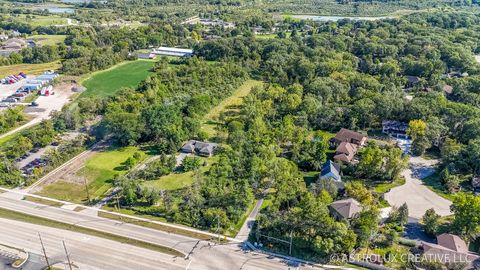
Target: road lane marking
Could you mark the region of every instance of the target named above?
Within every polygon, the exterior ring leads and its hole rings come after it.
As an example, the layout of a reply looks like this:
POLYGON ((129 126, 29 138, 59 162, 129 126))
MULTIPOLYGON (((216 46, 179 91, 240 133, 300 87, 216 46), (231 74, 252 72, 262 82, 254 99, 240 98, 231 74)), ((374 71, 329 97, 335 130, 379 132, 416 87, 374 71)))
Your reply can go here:
POLYGON ((188 264, 189 265, 187 265, 185 270, 188 270, 193 260, 190 260, 188 264))

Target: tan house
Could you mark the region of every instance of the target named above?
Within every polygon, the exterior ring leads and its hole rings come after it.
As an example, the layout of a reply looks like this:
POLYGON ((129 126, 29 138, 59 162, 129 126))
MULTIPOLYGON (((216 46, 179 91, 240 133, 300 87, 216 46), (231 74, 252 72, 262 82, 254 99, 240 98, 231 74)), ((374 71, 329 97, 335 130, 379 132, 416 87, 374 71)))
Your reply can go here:
POLYGON ((333 158, 336 161, 348 162, 352 162, 357 152, 357 145, 352 143, 345 142, 341 142, 339 146, 337 147, 335 155, 333 158))

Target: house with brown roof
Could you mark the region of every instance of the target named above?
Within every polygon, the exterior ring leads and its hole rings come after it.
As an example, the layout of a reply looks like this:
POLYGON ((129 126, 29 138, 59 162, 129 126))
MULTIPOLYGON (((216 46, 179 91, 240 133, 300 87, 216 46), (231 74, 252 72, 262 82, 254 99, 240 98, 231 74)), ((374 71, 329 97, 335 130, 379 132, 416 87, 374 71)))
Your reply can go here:
POLYGON ((479 259, 479 255, 469 252, 468 248, 465 242, 459 236, 451 234, 445 233, 437 236, 437 244, 422 242, 423 257, 429 260, 436 261, 443 263, 466 263, 468 266, 465 268, 469 270, 473 262, 479 259))
POLYGON ((349 198, 347 199, 339 200, 334 202, 329 206, 331 214, 337 219, 340 220, 344 220, 342 219, 348 220, 354 218, 362 211, 362 207, 360 203, 354 199, 353 198, 349 198))
POLYGON ((332 158, 336 161, 348 162, 352 162, 357 152, 357 145, 352 143, 344 142, 342 142, 337 148, 335 154, 336 155, 332 158))
POLYGON ((354 144, 358 146, 364 146, 367 140, 367 136, 362 134, 361 133, 350 130, 349 129, 341 128, 339 132, 337 132, 337 133, 333 139, 333 142, 337 145, 338 145, 343 142, 354 144))

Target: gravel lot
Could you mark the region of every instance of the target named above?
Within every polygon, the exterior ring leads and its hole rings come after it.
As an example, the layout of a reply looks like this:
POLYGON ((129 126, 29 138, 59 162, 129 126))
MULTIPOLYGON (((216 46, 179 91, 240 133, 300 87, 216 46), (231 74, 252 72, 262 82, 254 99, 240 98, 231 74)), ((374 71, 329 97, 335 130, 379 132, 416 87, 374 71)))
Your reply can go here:
POLYGON ((0 99, 2 100, 7 97, 13 94, 17 90, 21 87, 25 85, 27 81, 35 78, 35 76, 30 76, 30 75, 25 79, 23 79, 13 84, 0 84, 0 99))
POLYGON ((0 138, 2 138, 10 135, 24 129, 35 125, 41 122, 42 120, 50 118, 50 113, 53 111, 60 111, 63 106, 68 103, 71 97, 75 93, 71 91, 72 83, 64 83, 54 87, 55 95, 45 96, 39 96, 36 101, 40 105, 37 107, 27 107, 25 111, 33 119, 27 123, 19 127, 1 135, 0 134, 0 138))

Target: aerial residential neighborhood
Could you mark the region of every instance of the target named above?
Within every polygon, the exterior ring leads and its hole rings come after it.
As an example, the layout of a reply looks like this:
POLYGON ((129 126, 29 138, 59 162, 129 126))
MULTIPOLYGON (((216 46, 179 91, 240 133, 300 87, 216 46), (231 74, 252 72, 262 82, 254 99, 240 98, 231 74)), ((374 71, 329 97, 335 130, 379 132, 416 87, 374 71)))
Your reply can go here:
POLYGON ((58 0, 32 1, 0 0, 0 269, 133 270, 183 269, 190 270, 259 269, 369 269, 480 270, 480 7, 477 1, 430 0, 368 1, 296 1, 200 0, 178 1, 58 0))

